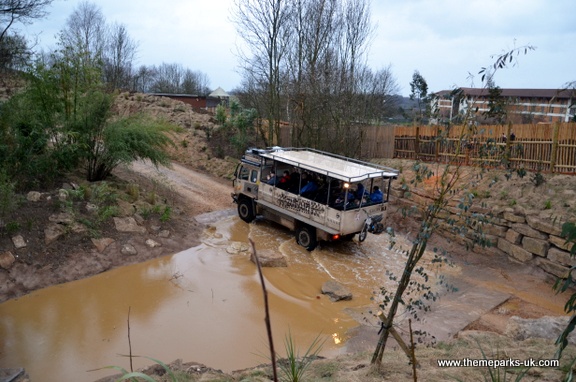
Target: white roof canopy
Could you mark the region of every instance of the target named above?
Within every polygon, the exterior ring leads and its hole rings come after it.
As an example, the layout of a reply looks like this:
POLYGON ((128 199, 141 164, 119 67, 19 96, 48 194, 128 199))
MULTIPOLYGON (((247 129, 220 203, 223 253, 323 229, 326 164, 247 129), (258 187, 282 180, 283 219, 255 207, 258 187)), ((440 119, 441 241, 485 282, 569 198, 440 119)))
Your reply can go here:
POLYGON ((328 176, 337 179, 349 182, 358 182, 366 179, 382 177, 389 178, 398 176, 399 171, 394 169, 349 158, 311 149, 275 148, 274 150, 260 154, 263 157, 271 159, 328 176))

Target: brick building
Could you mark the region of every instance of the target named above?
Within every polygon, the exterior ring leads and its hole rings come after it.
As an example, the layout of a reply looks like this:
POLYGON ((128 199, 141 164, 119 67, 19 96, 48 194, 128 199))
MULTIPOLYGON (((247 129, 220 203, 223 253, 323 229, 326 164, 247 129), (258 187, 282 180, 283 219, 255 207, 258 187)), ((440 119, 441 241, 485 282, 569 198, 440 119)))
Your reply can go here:
MULTIPOLYGON (((575 121, 576 103, 576 89, 561 90, 557 89, 501 89, 500 98, 507 114, 508 120, 515 123, 560 122, 575 121)), ((485 115, 489 108, 490 97, 488 88, 458 88, 454 90, 444 90, 436 93, 431 105, 433 110, 437 110, 437 118, 431 120, 432 125, 451 121, 456 123, 461 121, 464 115, 470 111, 474 113, 475 120, 480 123, 491 123, 485 115)))

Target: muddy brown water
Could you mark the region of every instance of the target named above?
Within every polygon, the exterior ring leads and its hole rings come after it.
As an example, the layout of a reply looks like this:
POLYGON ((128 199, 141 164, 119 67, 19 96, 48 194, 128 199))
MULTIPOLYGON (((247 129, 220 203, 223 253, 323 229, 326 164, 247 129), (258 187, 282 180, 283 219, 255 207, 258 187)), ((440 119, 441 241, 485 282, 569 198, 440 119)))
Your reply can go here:
MULTIPOLYGON (((389 237, 370 235, 364 243, 348 242, 330 245, 308 252, 296 244, 292 234, 280 227, 262 221, 246 224, 233 215, 220 219, 205 231, 201 245, 173 255, 117 269, 86 279, 44 289, 0 305, 0 368, 24 367, 34 381, 92 381, 115 372, 109 370, 87 371, 117 364, 129 370, 128 352, 128 312, 132 353, 169 362, 179 358, 185 361, 196 361, 227 372, 269 362, 262 293, 256 268, 246 252, 233 250, 233 243, 247 244, 247 238, 255 240, 257 250, 278 250, 286 256, 289 266, 285 268, 263 268, 268 292, 274 341, 277 352, 284 356, 284 341, 289 332, 302 355, 317 335, 325 340, 321 355, 333 356, 344 351, 351 328, 358 326, 358 315, 353 320, 349 311, 366 311, 376 306, 370 299, 381 286, 393 286, 385 271, 399 275, 405 258, 400 249, 409 245, 402 237, 393 249, 388 249, 389 237), (322 284, 331 279, 342 283, 353 292, 352 301, 331 302, 321 291, 322 284)), ((134 369, 152 364, 148 359, 138 358, 134 360, 134 369)), ((456 275, 460 273, 460 267, 441 270, 456 275)), ((435 274, 429 256, 423 263, 435 274)), ((376 333, 379 326, 372 324, 376 333)))

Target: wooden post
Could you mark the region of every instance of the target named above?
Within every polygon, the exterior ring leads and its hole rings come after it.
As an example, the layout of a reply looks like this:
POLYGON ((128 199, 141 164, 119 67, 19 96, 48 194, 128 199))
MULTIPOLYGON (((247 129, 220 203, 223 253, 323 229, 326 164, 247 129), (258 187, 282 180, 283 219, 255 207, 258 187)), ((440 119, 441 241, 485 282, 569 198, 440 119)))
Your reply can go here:
POLYGON ((554 125, 551 153, 550 162, 550 170, 553 174, 555 172, 555 168, 557 161, 558 142, 559 132, 560 123, 556 122, 554 125))
MULTIPOLYGON (((412 361, 412 355, 410 350, 402 338, 398 333, 393 327, 389 328, 388 329, 390 333, 397 342, 401 348, 405 353, 410 360, 412 361)), ((387 319, 385 315, 382 311, 377 312, 377 316, 382 322, 386 322, 387 319)), ((416 366, 420 367, 419 363, 416 360, 416 366)))
POLYGON ((420 126, 418 125, 416 126, 415 139, 415 159, 418 159, 419 157, 420 150, 419 149, 419 145, 420 141, 419 137, 420 133, 420 126))
POLYGON ((440 140, 441 130, 439 125, 436 130, 435 147, 435 161, 438 162, 440 147, 440 140))
POLYGON ((413 337, 413 333, 411 323, 411 319, 409 319, 410 342, 411 346, 410 348, 411 350, 411 355, 413 374, 413 382, 417 382, 417 377, 416 364, 417 362, 415 354, 415 346, 413 337))

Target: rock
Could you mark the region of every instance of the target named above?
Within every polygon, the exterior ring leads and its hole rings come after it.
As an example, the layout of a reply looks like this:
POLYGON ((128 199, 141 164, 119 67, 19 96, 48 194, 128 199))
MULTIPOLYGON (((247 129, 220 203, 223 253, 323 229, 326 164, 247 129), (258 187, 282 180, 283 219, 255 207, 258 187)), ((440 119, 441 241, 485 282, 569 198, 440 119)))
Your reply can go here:
POLYGON ((104 238, 96 239, 92 238, 91 240, 92 242, 100 253, 102 253, 109 245, 115 241, 114 239, 110 238, 104 238))
POLYGON ((18 236, 12 237, 12 241, 15 248, 16 249, 18 249, 26 247, 27 245, 24 239, 21 235, 16 235, 18 236))
POLYGON ((498 241, 497 248, 516 259, 524 263, 529 261, 533 259, 533 254, 527 251, 519 246, 513 244, 505 239, 501 238, 498 241))
POLYGON ((574 244, 572 243, 567 243, 565 238, 560 237, 551 235, 549 238, 550 243, 561 249, 569 252, 574 244))
POLYGON ((125 255, 133 256, 138 254, 137 250, 136 249, 133 245, 129 244, 124 244, 121 249, 121 253, 125 255))
POLYGON ((77 222, 73 222, 70 228, 73 233, 77 233, 78 234, 86 232, 88 230, 86 226, 84 224, 77 222))
POLYGON ((342 300, 352 300, 352 293, 343 285, 333 280, 329 280, 323 284, 322 289, 322 293, 328 296, 330 300, 334 302, 342 300))
POLYGON ((0 268, 7 270, 12 266, 16 259, 15 258, 11 251, 7 251, 0 254, 0 268))
POLYGON ((530 216, 530 215, 526 217, 528 225, 534 229, 540 231, 550 234, 560 236, 562 229, 562 223, 553 221, 548 221, 538 216, 530 216))
POLYGON ((248 244, 240 242, 233 242, 226 248, 226 252, 230 254, 237 254, 242 252, 246 252, 250 249, 249 248, 248 244))
POLYGON ((162 238, 166 238, 170 237, 171 234, 169 230, 161 230, 158 234, 158 236, 162 238))
POLYGON ((512 229, 509 229, 506 233, 506 234, 505 238, 510 242, 517 245, 521 243, 522 235, 512 229))
POLYGON ((151 239, 147 239, 145 242, 148 247, 153 248, 162 246, 162 244, 151 239))
POLYGON ((120 232, 124 232, 145 233, 146 229, 143 227, 139 226, 133 217, 126 217, 122 218, 118 217, 113 218, 116 230, 120 232))
POLYGON ((547 258, 551 261, 557 263, 559 263, 566 266, 575 266, 576 264, 576 258, 572 257, 569 252, 560 250, 561 249, 553 248, 549 248, 547 258))
POLYGON ((117 199, 117 204, 119 208, 121 216, 131 216, 136 212, 136 208, 133 204, 128 202, 121 199, 117 199))
POLYGON ((549 247, 549 243, 544 240, 535 239, 530 237, 524 237, 522 240, 522 247, 529 252, 539 256, 545 257, 549 247))
POLYGON ((65 230, 63 226, 61 225, 56 223, 52 223, 47 226, 44 230, 45 238, 45 244, 48 245, 55 241, 59 238, 65 234, 65 230))
POLYGON ((100 208, 98 206, 92 203, 87 203, 86 206, 86 210, 91 213, 96 211, 100 208))
POLYGON ((516 214, 512 212, 504 212, 503 214, 503 218, 511 222, 518 223, 524 223, 526 220, 524 216, 521 216, 516 214))
POLYGON ((27 199, 28 201, 37 202, 41 199, 42 194, 39 192, 34 191, 30 191, 27 195, 27 199))
POLYGON ((565 267, 555 262, 551 261, 547 259, 538 257, 536 260, 536 264, 545 271, 557 277, 563 278, 567 277, 569 269, 568 267, 565 267))
POLYGON ((134 218, 139 225, 144 224, 145 220, 139 213, 135 213, 134 216, 134 218))
MULTIPOLYGON (((284 256, 280 253, 276 251, 270 250, 262 250, 258 252, 258 257, 261 267, 287 267, 288 265, 286 260, 284 256)), ((252 262, 256 263, 255 258, 252 253, 251 258, 252 262)))
POLYGON ((60 201, 64 201, 67 200, 68 196, 68 191, 65 189, 60 189, 58 193, 58 197, 60 201))
MULTIPOLYGON (((561 316, 555 317, 551 316, 547 316, 536 319, 526 319, 514 316, 509 319, 509 320, 505 330, 505 335, 514 339, 521 341, 533 338, 542 338, 556 340, 556 339, 566 326, 570 318, 566 316, 561 316)), ((572 344, 576 344, 576 338, 573 332, 568 338, 569 342, 572 344)))
POLYGON ((72 223, 74 219, 73 218, 72 214, 68 213, 61 213, 57 214, 54 214, 49 217, 49 221, 59 224, 63 224, 67 225, 72 223))
POLYGON ((538 239, 543 239, 541 240, 547 239, 548 235, 545 234, 537 230, 532 228, 525 224, 524 224, 517 223, 512 225, 512 228, 517 232, 525 236, 526 236, 538 239))

